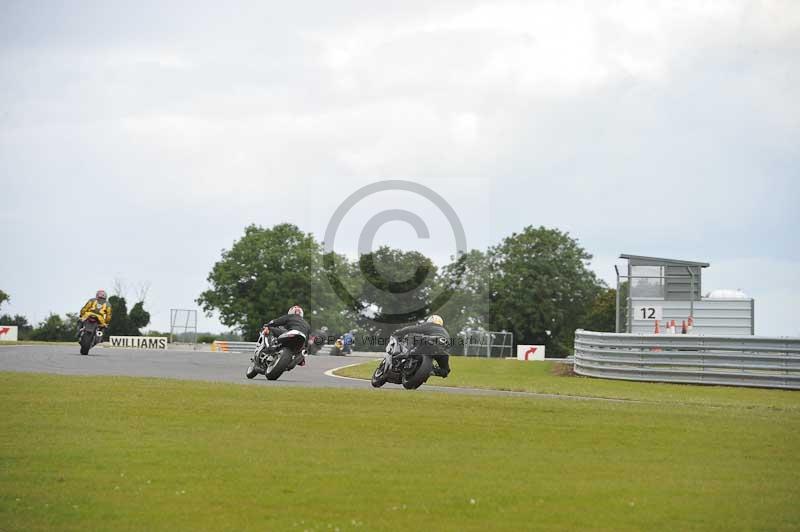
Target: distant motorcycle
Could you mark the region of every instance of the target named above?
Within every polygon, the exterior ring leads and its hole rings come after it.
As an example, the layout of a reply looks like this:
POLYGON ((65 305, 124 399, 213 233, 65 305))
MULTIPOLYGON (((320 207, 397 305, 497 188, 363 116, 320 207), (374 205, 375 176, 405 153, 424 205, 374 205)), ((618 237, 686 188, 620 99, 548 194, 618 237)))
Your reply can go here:
POLYGON ((340 336, 334 343, 331 349, 330 354, 332 356, 344 356, 344 341, 340 336))
POLYGON ((100 325, 100 317, 91 312, 83 322, 79 334, 80 355, 88 355, 91 348, 101 341, 104 333, 100 325))
POLYGON ((298 330, 290 330, 275 338, 269 334, 269 328, 265 327, 260 334, 250 365, 247 369, 246 374, 247 379, 253 379, 259 374, 265 375, 268 380, 276 380, 286 371, 290 371, 299 364, 303 364, 305 359, 304 355, 306 336, 298 330))
POLYGON ((315 355, 320 351, 321 347, 325 345, 326 341, 324 336, 318 335, 311 335, 308 340, 308 344, 307 349, 308 354, 315 355))
POLYGON ((385 356, 373 373, 371 380, 372 386, 378 388, 387 383, 401 384, 405 389, 416 389, 426 382, 434 372, 434 356, 449 356, 446 338, 426 337, 426 341, 420 342, 411 349, 403 342, 392 336, 387 344, 385 356))

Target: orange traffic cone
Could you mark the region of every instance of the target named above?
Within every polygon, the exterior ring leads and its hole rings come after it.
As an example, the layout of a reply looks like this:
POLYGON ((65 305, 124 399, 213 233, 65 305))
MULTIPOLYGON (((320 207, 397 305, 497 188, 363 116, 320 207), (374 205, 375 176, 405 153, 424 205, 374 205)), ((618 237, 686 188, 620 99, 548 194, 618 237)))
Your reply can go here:
POLYGON ((685 320, 683 320, 682 323, 682 327, 681 334, 687 334, 687 325, 685 320))
MULTIPOLYGON (((658 335, 661 331, 660 330, 660 325, 659 320, 655 320, 655 325, 654 334, 658 335)), ((652 347, 651 350, 653 352, 658 352, 662 350, 658 347, 652 347)))

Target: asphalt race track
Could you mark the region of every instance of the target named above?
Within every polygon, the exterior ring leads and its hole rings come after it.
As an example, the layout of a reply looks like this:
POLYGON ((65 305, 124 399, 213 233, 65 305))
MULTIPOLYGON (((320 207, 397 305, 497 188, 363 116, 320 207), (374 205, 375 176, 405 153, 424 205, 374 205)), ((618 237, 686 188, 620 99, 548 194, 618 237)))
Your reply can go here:
POLYGON ((279 380, 269 382, 262 374, 250 381, 244 376, 251 355, 244 353, 230 353, 202 351, 156 350, 94 347, 87 356, 80 355, 77 341, 74 347, 67 345, 36 345, 0 346, 0 371, 32 372, 71 375, 106 375, 144 377, 151 377, 271 386, 294 386, 372 388, 367 381, 344 379, 325 375, 325 371, 339 367, 369 360, 362 357, 309 356, 307 365, 283 374, 279 380))
MULTIPOLYGON (((294 386, 368 389, 377 392, 388 390, 404 391, 400 385, 387 384, 379 390, 374 389, 367 380, 336 377, 326 374, 329 370, 370 360, 361 356, 308 356, 308 363, 283 374, 277 381, 268 381, 262 374, 249 381, 244 375, 251 355, 245 353, 230 353, 202 351, 156 350, 96 347, 86 356, 80 355, 77 341, 74 346, 66 345, 22 345, 0 346, 0 371, 43 373, 69 375, 100 375, 162 378, 232 383, 259 386, 294 386)), ((440 387, 425 383, 420 390, 462 394, 543 397, 566 399, 596 399, 521 392, 440 387)), ((430 384, 439 379, 431 378, 430 384)))

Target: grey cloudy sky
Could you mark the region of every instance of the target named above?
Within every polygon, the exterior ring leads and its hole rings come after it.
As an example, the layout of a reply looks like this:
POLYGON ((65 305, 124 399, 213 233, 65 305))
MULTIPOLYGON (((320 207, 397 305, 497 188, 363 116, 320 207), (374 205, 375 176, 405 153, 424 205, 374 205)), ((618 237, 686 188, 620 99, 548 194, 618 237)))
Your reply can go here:
MULTIPOLYGON (((250 222, 268 226, 288 220, 322 238, 328 219, 344 198, 359 187, 381 179, 406 179, 427 185, 446 198, 462 218, 470 247, 484 248, 528 224, 568 229, 595 257, 593 268, 609 281, 619 252, 709 261, 704 288, 742 288, 756 299, 756 333, 799 335, 800 267, 800 5, 796 2, 483 2, 426 0, 386 3, 368 1, 225 4, 217 2, 3 2, 0 7, 0 285, 14 300, 2 311, 19 312, 38 322, 50 312, 74 311, 99 287, 112 288, 114 278, 126 280, 132 296, 137 283, 150 282, 149 302, 154 328, 167 329, 170 307, 193 307, 212 265, 250 222)), ((431 239, 420 242, 411 228, 395 221, 378 232, 378 242, 423 250, 442 263, 454 249, 448 224, 431 204, 405 193, 384 192, 349 213, 337 238, 337 249, 353 253, 361 226, 375 212, 398 205, 418 212, 431 228, 431 239)), ((201 317, 200 329, 221 330, 217 320, 201 317)))

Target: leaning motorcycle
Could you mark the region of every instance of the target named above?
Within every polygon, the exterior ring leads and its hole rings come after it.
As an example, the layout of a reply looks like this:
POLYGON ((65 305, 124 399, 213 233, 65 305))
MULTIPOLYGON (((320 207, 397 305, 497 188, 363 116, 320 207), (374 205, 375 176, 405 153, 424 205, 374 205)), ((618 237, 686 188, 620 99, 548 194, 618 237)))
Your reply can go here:
POLYGON ((421 342, 409 349, 405 343, 392 336, 387 344, 385 356, 373 373, 371 380, 372 386, 378 388, 387 383, 401 384, 405 389, 416 389, 426 382, 431 375, 436 372, 434 356, 449 356, 447 338, 427 337, 421 342))
POLYGON ((330 356, 344 356, 343 350, 344 348, 344 341, 340 336, 334 343, 330 352, 330 356))
POLYGON ((250 365, 247 369, 246 374, 247 379, 253 379, 259 374, 263 374, 269 380, 276 380, 286 371, 290 371, 299 364, 304 363, 304 350, 306 342, 306 336, 298 330, 287 331, 276 338, 268 333, 270 328, 264 327, 260 334, 250 365))
POLYGON ((90 313, 83 322, 79 333, 80 355, 87 355, 93 346, 102 341, 103 331, 100 326, 101 322, 101 318, 97 315, 93 313, 90 313))
POLYGON ((320 335, 311 335, 308 340, 307 352, 311 355, 317 355, 321 348, 321 347, 325 345, 325 340, 324 336, 320 335))

